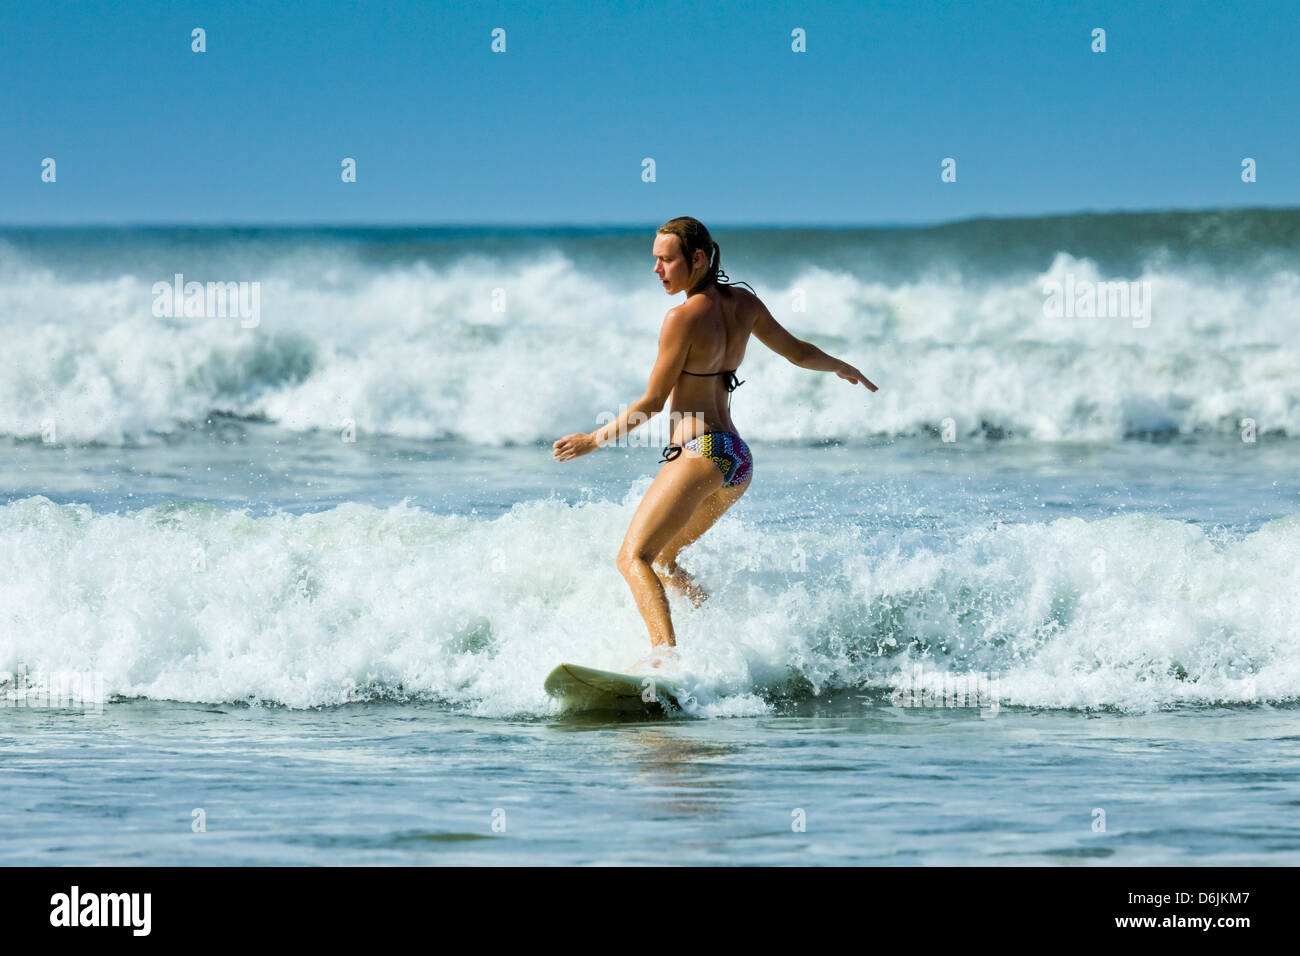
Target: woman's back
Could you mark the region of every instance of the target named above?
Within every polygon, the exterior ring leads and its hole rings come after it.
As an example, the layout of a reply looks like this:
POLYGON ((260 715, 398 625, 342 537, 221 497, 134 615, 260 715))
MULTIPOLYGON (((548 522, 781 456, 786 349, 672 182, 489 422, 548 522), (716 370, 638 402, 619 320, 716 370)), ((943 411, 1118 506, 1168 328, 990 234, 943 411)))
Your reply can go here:
POLYGON ((689 297, 682 307, 686 311, 691 324, 690 341, 685 365, 671 396, 670 410, 675 420, 680 416, 684 421, 674 431, 674 441, 685 441, 696 434, 711 430, 736 431, 729 413, 727 384, 735 379, 725 373, 739 368, 757 315, 757 297, 746 290, 732 287, 726 294, 715 286, 689 297), (704 423, 701 428, 689 416, 696 416, 704 423))

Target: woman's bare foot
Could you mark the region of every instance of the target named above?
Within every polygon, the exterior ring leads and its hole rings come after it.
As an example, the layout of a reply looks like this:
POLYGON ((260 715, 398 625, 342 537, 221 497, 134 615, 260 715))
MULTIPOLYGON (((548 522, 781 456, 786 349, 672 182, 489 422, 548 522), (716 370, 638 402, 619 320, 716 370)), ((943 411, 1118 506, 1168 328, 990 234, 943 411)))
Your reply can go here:
POLYGON ((687 598, 698 609, 709 596, 705 589, 694 582, 693 576, 675 563, 665 566, 662 571, 657 565, 654 569, 665 586, 679 595, 687 598))

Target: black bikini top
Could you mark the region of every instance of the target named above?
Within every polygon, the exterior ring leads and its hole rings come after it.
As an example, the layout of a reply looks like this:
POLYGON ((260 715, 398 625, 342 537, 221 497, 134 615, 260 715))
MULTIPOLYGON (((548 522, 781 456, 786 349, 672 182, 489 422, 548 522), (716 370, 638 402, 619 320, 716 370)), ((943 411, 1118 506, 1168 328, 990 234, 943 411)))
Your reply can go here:
POLYGON ((729 393, 744 382, 737 379, 736 373, 737 369, 720 371, 712 373, 694 373, 683 369, 681 373, 704 377, 715 375, 724 375, 729 376, 724 382, 726 388, 729 393))

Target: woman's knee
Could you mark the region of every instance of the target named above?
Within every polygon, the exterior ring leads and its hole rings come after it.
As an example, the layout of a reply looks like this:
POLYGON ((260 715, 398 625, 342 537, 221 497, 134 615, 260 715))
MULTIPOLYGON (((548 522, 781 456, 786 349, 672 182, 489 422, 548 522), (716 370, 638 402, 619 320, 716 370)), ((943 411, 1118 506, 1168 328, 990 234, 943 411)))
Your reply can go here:
POLYGON ((671 582, 677 580, 683 573, 682 569, 674 562, 669 562, 665 561, 661 558, 657 558, 651 562, 651 570, 659 577, 661 581, 671 582))
POLYGON ((619 571, 626 577, 641 564, 649 565, 651 561, 651 556, 644 553, 644 548, 639 549, 626 544, 620 548, 616 558, 616 565, 619 571))
POLYGON ((665 547, 652 559, 652 567, 658 572, 662 570, 668 573, 674 572, 677 568, 677 559, 680 549, 676 549, 669 547, 665 547))

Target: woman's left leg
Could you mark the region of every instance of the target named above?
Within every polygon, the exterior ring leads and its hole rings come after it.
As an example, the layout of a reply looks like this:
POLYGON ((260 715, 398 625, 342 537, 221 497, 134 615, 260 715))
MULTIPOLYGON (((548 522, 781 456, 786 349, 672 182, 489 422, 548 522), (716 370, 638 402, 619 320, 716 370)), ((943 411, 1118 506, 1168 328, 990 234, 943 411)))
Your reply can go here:
POLYGON ((693 577, 676 563, 680 551, 693 543, 715 524, 726 511, 739 500, 752 483, 749 479, 740 484, 722 487, 706 498, 686 524, 658 555, 653 565, 665 586, 676 591, 689 599, 697 608, 707 599, 708 595, 705 589, 695 583, 693 577))
POLYGON ((718 465, 696 452, 689 450, 665 465, 659 471, 633 517, 617 557, 618 568, 628 582, 648 630, 652 647, 676 645, 665 589, 651 565, 658 555, 686 524, 702 502, 721 487, 724 479, 718 465))

